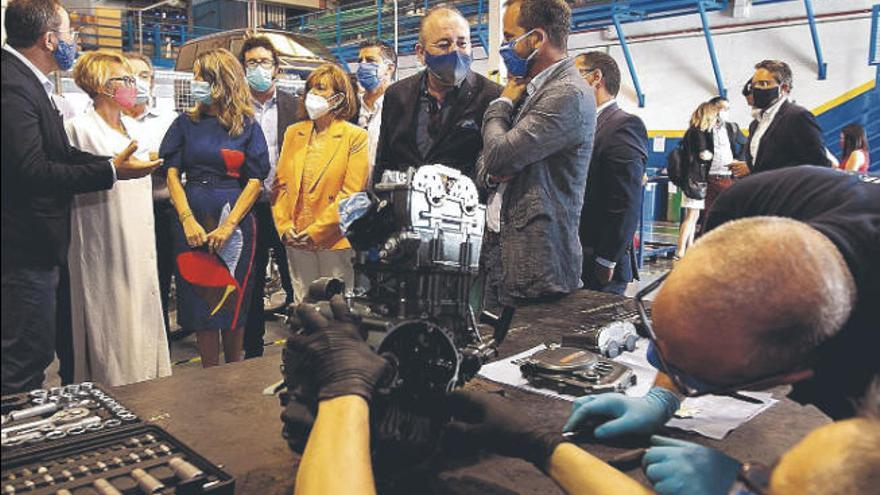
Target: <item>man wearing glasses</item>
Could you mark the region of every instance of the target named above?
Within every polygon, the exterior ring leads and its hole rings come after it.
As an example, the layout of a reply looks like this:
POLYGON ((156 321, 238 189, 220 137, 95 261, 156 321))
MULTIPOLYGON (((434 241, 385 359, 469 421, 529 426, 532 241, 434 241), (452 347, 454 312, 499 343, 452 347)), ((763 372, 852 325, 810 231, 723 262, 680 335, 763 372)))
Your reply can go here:
MULTIPOLYGON (((880 319, 880 181, 875 177, 859 177, 822 167, 802 166, 763 173, 739 182, 720 195, 707 220, 707 234, 672 271, 636 295, 651 345, 648 358, 661 370, 656 387, 643 398, 631 398, 614 393, 578 399, 565 430, 580 430, 592 417, 604 420, 594 433, 599 438, 652 433, 670 419, 679 406, 678 397, 717 394, 736 395, 737 390, 764 389, 783 384, 794 384, 790 399, 814 405, 834 419, 850 418, 872 379, 880 376, 876 345, 880 319), (652 318, 647 317, 642 299, 660 287, 652 306, 652 318)), ((731 483, 740 464, 715 451, 668 444, 663 459, 646 459, 647 464, 678 458, 715 466, 703 481, 715 486, 731 483)), ((686 473, 666 470, 666 476, 677 477, 686 473)))
POLYGON ((55 315, 60 266, 66 263, 70 236, 70 207, 73 194, 110 189, 115 181, 145 177, 161 164, 160 160, 142 161, 132 157, 136 147, 135 142, 115 157, 100 157, 72 148, 64 131, 62 119, 51 98, 55 86, 48 75, 59 70, 70 70, 77 55, 76 32, 72 31, 68 12, 56 0, 12 0, 8 5, 5 16, 7 42, 2 51, 2 207, 2 344, 2 395, 40 388, 44 378, 44 370, 53 361, 55 349, 55 315))
POLYGON ((270 207, 268 195, 274 181, 279 154, 287 127, 306 118, 304 104, 299 96, 277 89, 276 81, 280 73, 280 56, 270 39, 265 36, 256 36, 245 39, 238 57, 245 70, 254 110, 254 119, 261 125, 269 151, 270 171, 264 182, 263 192, 254 205, 253 210, 257 223, 257 242, 254 257, 254 271, 256 275, 249 314, 244 337, 245 358, 259 357, 263 355, 265 324, 264 303, 267 265, 272 252, 286 295, 286 303, 293 302, 293 292, 285 250, 275 227, 270 207))
POLYGON ((385 94, 372 183, 379 183, 385 170, 404 170, 426 164, 443 164, 459 170, 473 179, 475 164, 483 145, 481 131, 483 116, 490 102, 499 96, 501 87, 471 70, 472 52, 469 22, 455 9, 450 7, 435 7, 422 20, 415 53, 425 69, 390 86, 385 94))

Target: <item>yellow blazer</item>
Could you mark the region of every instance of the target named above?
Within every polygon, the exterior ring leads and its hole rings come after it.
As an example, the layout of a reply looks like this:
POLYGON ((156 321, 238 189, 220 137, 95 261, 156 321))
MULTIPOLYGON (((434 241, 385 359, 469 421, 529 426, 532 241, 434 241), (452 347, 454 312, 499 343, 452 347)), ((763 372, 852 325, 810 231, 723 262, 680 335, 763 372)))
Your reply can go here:
POLYGON ((309 186, 302 183, 306 153, 313 127, 311 119, 293 124, 286 129, 277 167, 276 179, 273 188, 272 212, 277 230, 281 237, 294 226, 293 216, 302 187, 307 187, 304 198, 315 213, 315 221, 306 230, 312 241, 322 249, 336 250, 349 248, 350 245, 340 229, 338 208, 340 200, 366 188, 368 167, 367 131, 346 121, 334 121, 326 131, 330 133, 330 138, 321 156, 322 168, 317 172, 315 182, 309 186))

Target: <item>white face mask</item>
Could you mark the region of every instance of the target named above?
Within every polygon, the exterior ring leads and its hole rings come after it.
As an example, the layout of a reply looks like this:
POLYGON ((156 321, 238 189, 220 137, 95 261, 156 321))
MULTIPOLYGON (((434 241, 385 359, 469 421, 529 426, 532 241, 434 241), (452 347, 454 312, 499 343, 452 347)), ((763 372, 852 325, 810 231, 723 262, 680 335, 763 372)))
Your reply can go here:
POLYGON ((730 120, 729 110, 723 110, 719 111, 718 116, 719 120, 723 123, 729 122, 730 120))
MULTIPOLYGON (((310 92, 306 96, 305 101, 305 105, 308 115, 311 120, 316 120, 327 114, 332 109, 328 98, 323 97, 310 92)), ((333 98, 338 95, 334 95, 330 97, 333 98)))

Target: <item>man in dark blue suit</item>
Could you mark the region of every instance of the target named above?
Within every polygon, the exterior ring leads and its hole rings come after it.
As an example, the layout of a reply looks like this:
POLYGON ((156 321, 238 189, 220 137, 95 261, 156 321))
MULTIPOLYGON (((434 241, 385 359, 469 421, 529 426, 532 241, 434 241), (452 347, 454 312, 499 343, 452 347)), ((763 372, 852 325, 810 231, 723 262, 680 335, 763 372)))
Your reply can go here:
POLYGON ((41 387, 45 370, 54 358, 56 296, 60 267, 66 264, 70 233, 70 204, 74 194, 109 189, 116 181, 144 177, 160 165, 160 160, 145 162, 132 157, 137 145, 133 142, 116 157, 100 157, 72 148, 64 130, 62 118, 53 100, 54 84, 48 75, 58 70, 70 70, 76 56, 76 32, 71 29, 69 15, 57 0, 11 0, 4 16, 8 40, 2 49, 2 132, 2 209, 2 276, 0 280, 0 328, 2 332, 2 395, 41 387))
POLYGON ((593 153, 589 168, 585 199, 580 222, 580 238, 584 253, 582 277, 586 288, 623 295, 628 283, 638 274, 633 247, 633 236, 637 227, 642 194, 642 182, 647 156, 647 135, 645 126, 641 119, 620 109, 615 101, 620 85, 620 71, 614 59, 605 53, 594 51, 576 56, 575 64, 588 85, 594 89, 598 109, 597 124, 593 153))

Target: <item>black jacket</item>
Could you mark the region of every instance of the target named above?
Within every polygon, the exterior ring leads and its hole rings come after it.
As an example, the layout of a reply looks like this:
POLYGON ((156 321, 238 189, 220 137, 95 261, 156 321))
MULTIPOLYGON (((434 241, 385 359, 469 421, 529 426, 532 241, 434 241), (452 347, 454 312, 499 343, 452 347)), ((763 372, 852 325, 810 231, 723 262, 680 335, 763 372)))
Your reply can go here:
POLYGON ((831 167, 831 163, 827 156, 821 129, 812 113, 806 109, 789 101, 785 101, 779 108, 773 120, 761 139, 757 157, 751 156, 751 140, 759 123, 755 120, 749 125, 750 137, 746 146, 747 162, 753 173, 805 164, 810 164, 831 167))
POLYGON ((113 186, 113 172, 108 157, 99 157, 71 147, 63 126, 63 120, 37 78, 29 68, 14 55, 2 50, 2 185, 2 261, 4 270, 7 266, 45 268, 66 263, 70 232, 70 205, 73 194, 108 189, 113 186))
POLYGON ((471 71, 458 90, 456 105, 447 119, 446 126, 425 157, 419 151, 416 137, 418 122, 418 102, 425 74, 425 70, 392 84, 386 91, 382 111, 382 120, 372 183, 379 183, 384 170, 405 170, 411 166, 417 167, 426 164, 443 164, 460 170, 473 179, 475 165, 483 145, 481 130, 484 114, 490 102, 500 96, 501 87, 483 76, 471 71))
POLYGON ((687 182, 682 185, 682 192, 691 199, 705 199, 708 177, 708 172, 711 166, 714 149, 712 131, 703 131, 695 127, 690 127, 686 132, 683 138, 688 155, 684 163, 686 167, 685 175, 687 182))
POLYGON ((277 148, 280 152, 283 144, 285 132, 288 126, 300 121, 307 120, 308 118, 305 108, 303 99, 299 96, 285 91, 277 90, 276 97, 278 110, 277 127, 277 148))
POLYGON ((641 119, 620 109, 616 103, 612 103, 597 117, 597 127, 589 169, 584 205, 581 215, 579 234, 584 251, 584 270, 593 270, 593 259, 597 256, 617 263, 612 280, 630 283, 636 270, 632 241, 638 222, 642 196, 642 181, 647 159, 647 130, 641 119))

